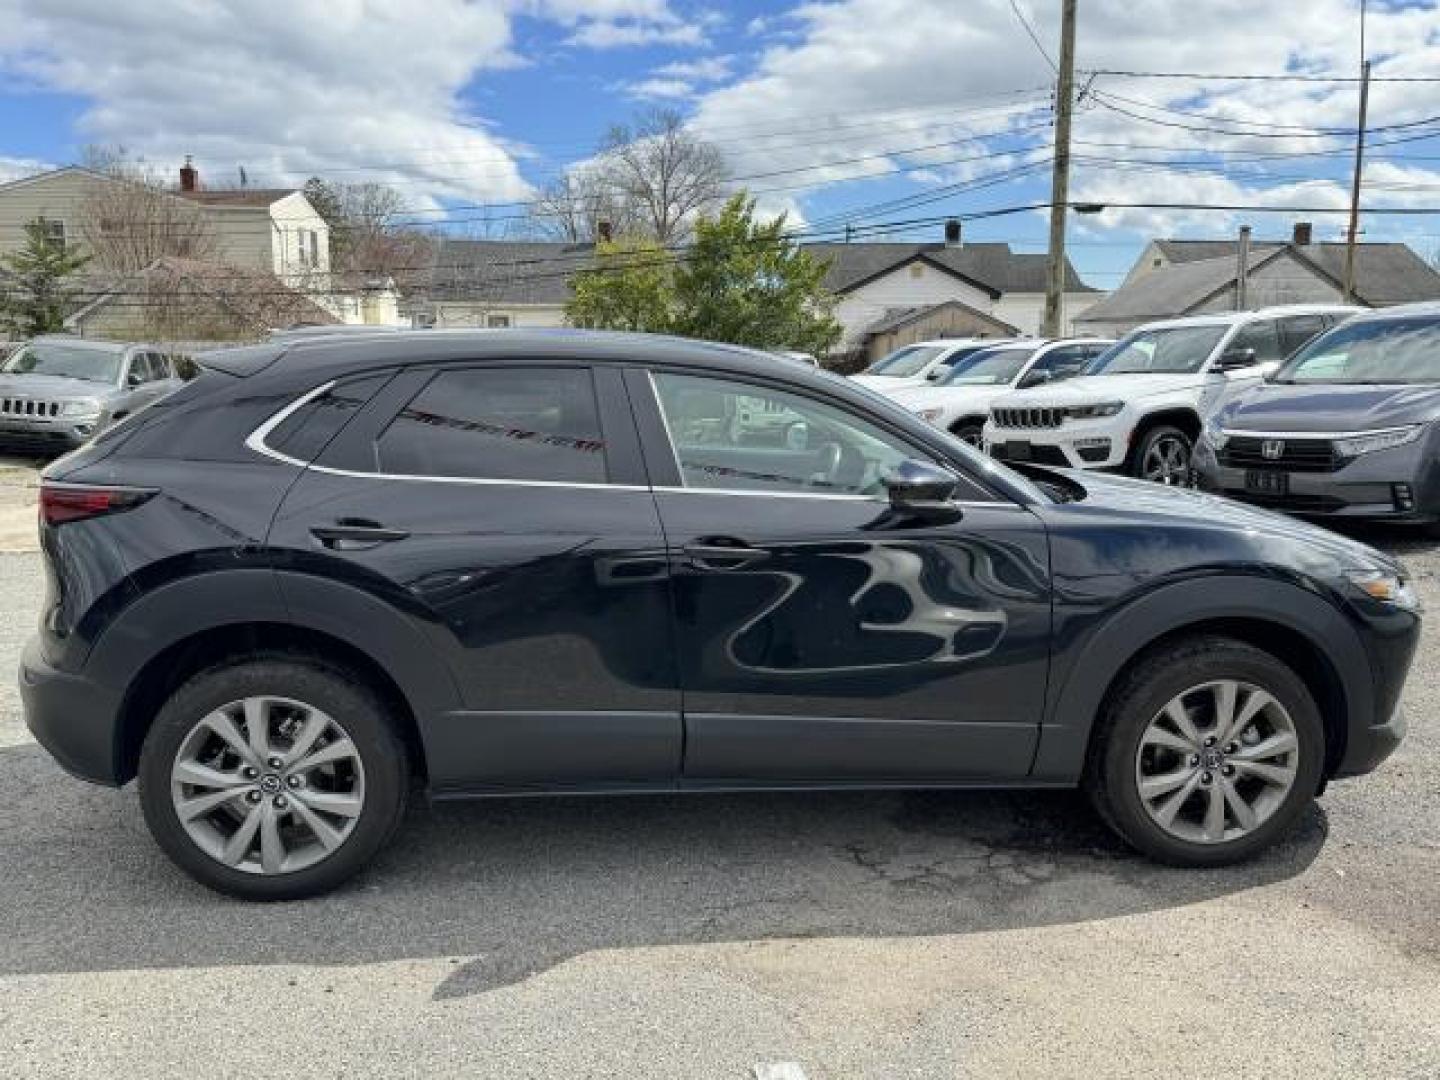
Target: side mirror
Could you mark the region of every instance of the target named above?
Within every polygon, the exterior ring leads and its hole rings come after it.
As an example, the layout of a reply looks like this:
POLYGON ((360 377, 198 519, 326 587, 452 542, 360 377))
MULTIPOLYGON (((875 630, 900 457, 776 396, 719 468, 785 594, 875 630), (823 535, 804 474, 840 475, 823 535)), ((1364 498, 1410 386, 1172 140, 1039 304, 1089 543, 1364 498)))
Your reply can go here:
POLYGON ((1017 389, 1024 389, 1045 384, 1052 381, 1053 374, 1050 370, 1042 369, 1032 369, 1023 375, 1017 384, 1017 389))
POLYGON ((957 521, 961 515, 959 508, 951 502, 959 483, 958 477, 948 470, 932 463, 909 458, 883 478, 892 511, 908 519, 918 519, 930 522, 957 521))
POLYGON ((1256 349, 1248 347, 1230 348, 1221 356, 1217 369, 1224 371, 1239 369, 1254 366, 1257 361, 1256 349))

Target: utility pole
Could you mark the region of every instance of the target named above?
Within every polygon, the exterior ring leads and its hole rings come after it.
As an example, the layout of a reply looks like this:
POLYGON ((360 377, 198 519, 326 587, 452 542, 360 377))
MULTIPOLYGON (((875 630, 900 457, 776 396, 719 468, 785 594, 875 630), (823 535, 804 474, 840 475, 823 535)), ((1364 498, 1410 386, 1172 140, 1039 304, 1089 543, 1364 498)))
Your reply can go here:
POLYGON ((1235 306, 1235 311, 1246 311, 1248 302, 1248 263, 1250 251, 1251 231, 1251 225, 1242 225, 1239 230, 1239 237, 1237 247, 1237 260, 1235 306))
POLYGON ((1362 176, 1364 143, 1367 119, 1368 98, 1371 70, 1371 62, 1365 59, 1362 64, 1354 166, 1344 267, 1342 302, 1353 303, 1355 282, 1355 261, 1362 176))
POLYGON ((1046 291, 1042 335, 1048 337, 1060 337, 1063 331, 1063 297, 1065 286, 1065 240, 1070 160, 1071 123, 1073 106, 1075 34, 1077 0, 1062 0, 1062 22, 1056 98, 1056 110, 1046 291))

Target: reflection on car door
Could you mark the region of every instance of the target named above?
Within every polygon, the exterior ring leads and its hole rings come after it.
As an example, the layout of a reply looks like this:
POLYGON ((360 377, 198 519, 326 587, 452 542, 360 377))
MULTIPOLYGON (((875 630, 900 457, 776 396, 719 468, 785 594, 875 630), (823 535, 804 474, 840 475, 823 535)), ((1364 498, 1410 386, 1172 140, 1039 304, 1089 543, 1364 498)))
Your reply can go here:
POLYGON ((957 780, 1024 776, 1034 750, 1046 680, 1050 610, 1044 528, 1030 512, 973 487, 961 521, 951 525, 895 525, 879 480, 887 468, 924 451, 833 402, 735 379, 635 370, 628 374, 671 557, 686 731, 684 774, 687 783, 957 780), (739 406, 759 398, 793 417, 783 435, 737 441, 728 420, 739 406))
POLYGON ((423 718, 433 787, 439 790, 562 785, 674 785, 681 754, 680 702, 674 663, 668 574, 657 510, 645 480, 619 371, 600 367, 508 363, 401 373, 383 387, 338 387, 274 431, 279 453, 320 456, 294 486, 273 526, 279 547, 309 552, 305 576, 287 576, 287 599, 302 606, 305 582, 321 576, 384 594, 405 611, 453 671, 465 709, 452 715, 423 718), (331 439, 338 418, 359 408, 359 415, 331 439))

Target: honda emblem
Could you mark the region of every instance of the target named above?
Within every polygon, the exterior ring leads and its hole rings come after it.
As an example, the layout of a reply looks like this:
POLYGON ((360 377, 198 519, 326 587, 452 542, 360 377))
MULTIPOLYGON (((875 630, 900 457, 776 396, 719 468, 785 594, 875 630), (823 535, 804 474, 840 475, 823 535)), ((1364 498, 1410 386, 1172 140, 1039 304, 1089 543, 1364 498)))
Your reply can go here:
POLYGON ((1273 439, 1267 439, 1262 442, 1261 451, 1263 458, 1270 460, 1275 460, 1280 458, 1283 454, 1285 448, 1285 444, 1283 440, 1273 439))

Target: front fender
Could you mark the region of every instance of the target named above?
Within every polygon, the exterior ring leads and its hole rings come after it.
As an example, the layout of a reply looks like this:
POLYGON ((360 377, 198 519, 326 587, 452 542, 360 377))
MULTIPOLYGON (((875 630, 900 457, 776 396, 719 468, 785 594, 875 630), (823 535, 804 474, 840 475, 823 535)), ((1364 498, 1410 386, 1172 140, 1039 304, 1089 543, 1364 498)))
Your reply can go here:
POLYGON ((1257 576, 1231 575, 1198 577, 1163 586, 1141 596, 1111 615, 1053 659, 1051 680, 1032 777, 1041 781, 1074 782, 1081 776, 1094 722, 1107 691, 1128 662, 1161 636, 1209 621, 1230 618, 1270 620, 1299 633, 1324 655, 1340 680, 1349 734, 1365 730, 1373 721, 1373 678, 1365 650, 1356 631, 1332 603, 1295 583, 1257 576))

